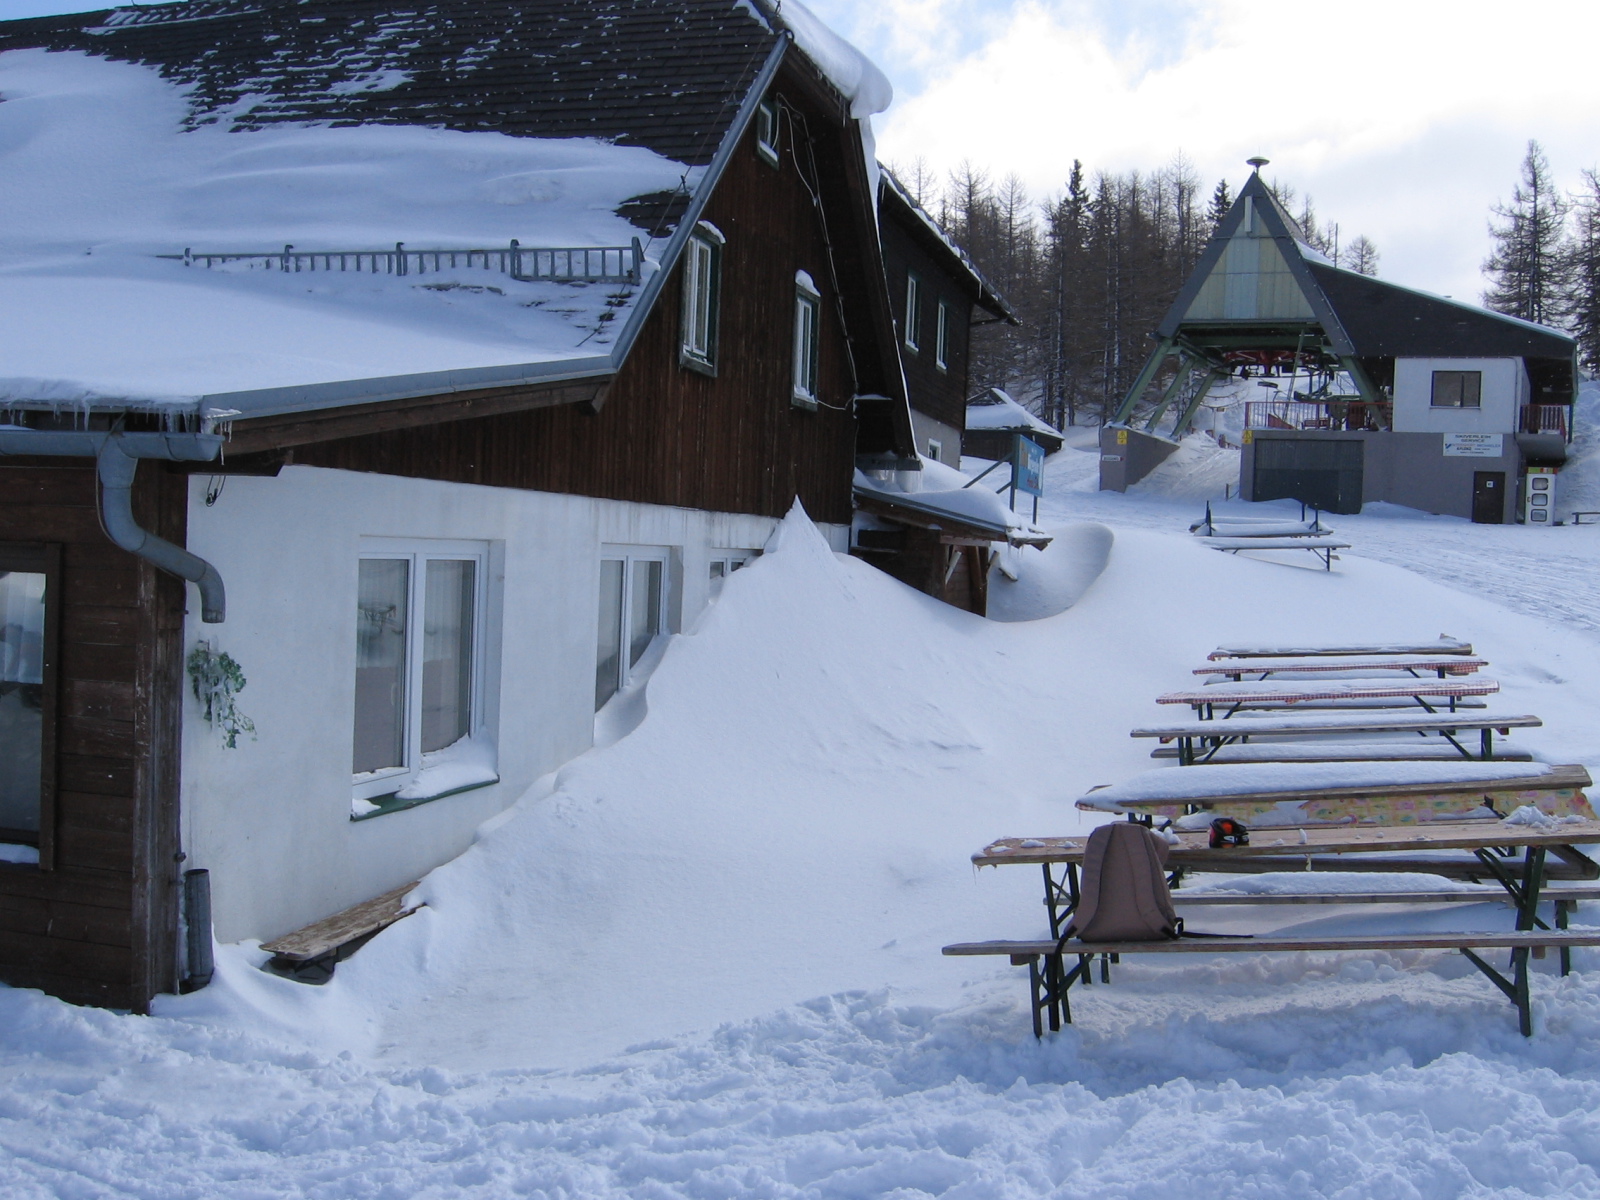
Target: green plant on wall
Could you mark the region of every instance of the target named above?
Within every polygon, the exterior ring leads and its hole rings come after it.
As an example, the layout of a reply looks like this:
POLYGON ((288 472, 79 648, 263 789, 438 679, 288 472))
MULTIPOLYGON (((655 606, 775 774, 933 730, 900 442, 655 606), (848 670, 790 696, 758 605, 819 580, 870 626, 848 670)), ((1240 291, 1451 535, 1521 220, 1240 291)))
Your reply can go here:
POLYGON ((195 697, 202 705, 204 718, 209 725, 220 732, 227 748, 237 748, 238 736, 248 734, 254 739, 255 728, 251 719, 238 710, 234 697, 246 687, 246 680, 238 663, 225 652, 219 653, 211 643, 201 640, 187 657, 187 668, 195 697))

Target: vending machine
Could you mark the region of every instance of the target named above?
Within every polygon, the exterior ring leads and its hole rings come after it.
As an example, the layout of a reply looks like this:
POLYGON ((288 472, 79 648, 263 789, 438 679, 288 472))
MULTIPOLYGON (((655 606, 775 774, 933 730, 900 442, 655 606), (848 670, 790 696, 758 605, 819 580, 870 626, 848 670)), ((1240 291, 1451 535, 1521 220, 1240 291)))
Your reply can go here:
POLYGON ((1548 467, 1529 467, 1524 478, 1523 503, 1523 521, 1528 524, 1550 526, 1554 521, 1557 469, 1548 467))

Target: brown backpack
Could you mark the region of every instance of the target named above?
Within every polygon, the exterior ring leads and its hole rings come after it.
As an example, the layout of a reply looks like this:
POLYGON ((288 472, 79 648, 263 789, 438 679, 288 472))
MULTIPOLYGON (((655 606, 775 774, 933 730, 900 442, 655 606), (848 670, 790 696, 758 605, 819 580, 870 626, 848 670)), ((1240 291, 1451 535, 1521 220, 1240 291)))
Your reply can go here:
POLYGON ((1175 913, 1165 873, 1169 845, 1149 827, 1119 820, 1095 828, 1088 839, 1083 860, 1079 900, 1062 942, 1073 936, 1085 942, 1165 940, 1181 936, 1184 924, 1175 913))

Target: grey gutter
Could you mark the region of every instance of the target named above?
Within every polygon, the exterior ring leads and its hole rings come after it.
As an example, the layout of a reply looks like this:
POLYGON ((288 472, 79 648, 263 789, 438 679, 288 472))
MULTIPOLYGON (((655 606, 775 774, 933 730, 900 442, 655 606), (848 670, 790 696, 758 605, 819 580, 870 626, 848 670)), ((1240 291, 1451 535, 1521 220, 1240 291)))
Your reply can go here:
POLYGON ((217 434, 127 433, 116 431, 45 431, 0 427, 0 455, 25 455, 96 458, 100 490, 100 513, 104 530, 113 543, 172 574, 197 583, 202 601, 202 621, 217 624, 225 620, 225 588, 214 565, 140 527, 132 514, 131 492, 140 458, 203 463, 217 458, 224 439, 217 434))
POLYGON ((678 226, 659 259, 659 266, 645 285, 611 353, 611 369, 619 371, 649 315, 668 276, 685 246, 741 139, 749 126, 793 39, 793 33, 780 29, 777 41, 747 93, 719 149, 702 177, 678 226))

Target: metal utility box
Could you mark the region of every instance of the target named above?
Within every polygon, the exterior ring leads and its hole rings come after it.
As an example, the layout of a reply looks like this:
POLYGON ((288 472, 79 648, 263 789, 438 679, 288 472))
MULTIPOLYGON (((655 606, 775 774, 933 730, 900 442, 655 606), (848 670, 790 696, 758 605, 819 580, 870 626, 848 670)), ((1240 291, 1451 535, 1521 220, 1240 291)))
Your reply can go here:
POLYGON ((1555 468, 1541 467, 1529 467, 1525 476, 1522 501, 1522 519, 1527 524, 1548 526, 1554 523, 1557 472, 1555 468))

